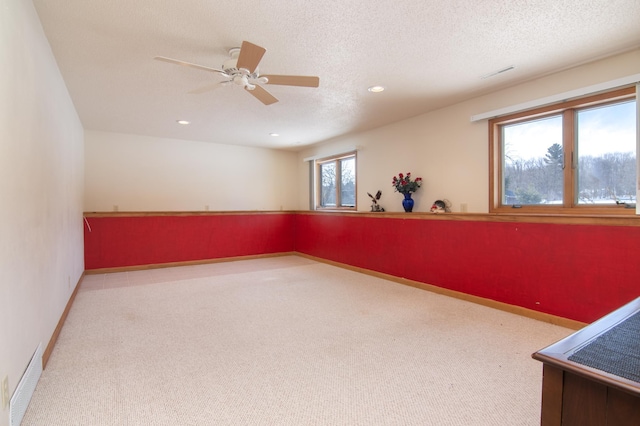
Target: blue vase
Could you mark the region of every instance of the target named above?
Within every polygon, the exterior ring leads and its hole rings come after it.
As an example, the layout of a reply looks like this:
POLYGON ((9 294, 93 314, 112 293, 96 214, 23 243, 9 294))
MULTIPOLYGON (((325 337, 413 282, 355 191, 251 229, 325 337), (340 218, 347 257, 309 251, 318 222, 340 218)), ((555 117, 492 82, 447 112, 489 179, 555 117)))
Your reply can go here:
POLYGON ((405 211, 406 212, 412 212, 413 207, 414 205, 414 201, 411 197, 411 192, 403 193, 404 197, 402 204, 405 211))

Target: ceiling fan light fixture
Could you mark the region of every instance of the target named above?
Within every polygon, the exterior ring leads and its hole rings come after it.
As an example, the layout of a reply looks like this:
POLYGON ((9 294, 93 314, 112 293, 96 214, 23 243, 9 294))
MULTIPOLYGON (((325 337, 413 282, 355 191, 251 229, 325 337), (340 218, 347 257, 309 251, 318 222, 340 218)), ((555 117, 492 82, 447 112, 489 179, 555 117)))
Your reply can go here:
POLYGON ((382 86, 378 85, 373 85, 375 86, 370 86, 368 89, 369 92, 375 93, 379 93, 384 91, 386 89, 382 86))
POLYGON ((235 75, 233 78, 233 82, 238 85, 242 86, 246 86, 248 84, 248 80, 246 76, 244 75, 235 75))

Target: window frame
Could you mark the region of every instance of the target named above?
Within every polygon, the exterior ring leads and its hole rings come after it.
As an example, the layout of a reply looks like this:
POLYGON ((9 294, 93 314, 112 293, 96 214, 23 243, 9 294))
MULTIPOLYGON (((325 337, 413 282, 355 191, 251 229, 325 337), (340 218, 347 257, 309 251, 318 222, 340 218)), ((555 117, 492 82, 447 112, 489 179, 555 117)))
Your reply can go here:
POLYGON ((489 212, 503 214, 560 214, 583 215, 636 215, 636 209, 627 208, 623 205, 593 205, 577 204, 575 195, 577 190, 578 171, 576 149, 576 115, 579 110, 596 106, 603 106, 627 100, 635 99, 637 109, 636 86, 634 85, 570 100, 494 118, 489 120, 489 176, 490 180, 489 197, 489 212), (503 168, 502 126, 525 122, 553 116, 562 114, 563 120, 562 137, 563 141, 562 145, 565 165, 563 173, 563 205, 522 205, 502 204, 503 168))
POLYGON ((315 165, 314 169, 315 177, 315 210, 329 210, 352 211, 357 211, 357 151, 348 152, 315 160, 315 165), (322 184, 321 166, 330 162, 335 162, 336 178, 336 192, 335 196, 336 202, 335 206, 321 206, 322 184), (349 158, 354 158, 354 177, 355 181, 354 188, 354 206, 342 206, 342 195, 340 178, 342 174, 341 161, 349 158))

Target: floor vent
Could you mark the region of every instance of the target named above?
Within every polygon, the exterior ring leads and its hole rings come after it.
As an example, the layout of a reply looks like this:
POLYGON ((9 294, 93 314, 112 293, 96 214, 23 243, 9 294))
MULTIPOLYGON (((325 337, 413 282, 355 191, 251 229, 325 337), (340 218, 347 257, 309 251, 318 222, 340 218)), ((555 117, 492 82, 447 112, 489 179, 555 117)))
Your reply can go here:
POLYGON ((21 423, 42 372, 42 344, 40 343, 37 348, 10 401, 10 426, 19 426, 21 423))

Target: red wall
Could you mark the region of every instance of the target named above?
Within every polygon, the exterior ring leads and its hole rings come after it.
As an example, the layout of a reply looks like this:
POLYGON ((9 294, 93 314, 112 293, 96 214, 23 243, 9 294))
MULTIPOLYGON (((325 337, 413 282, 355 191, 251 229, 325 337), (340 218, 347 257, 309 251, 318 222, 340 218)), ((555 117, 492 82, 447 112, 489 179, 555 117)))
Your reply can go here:
POLYGON ((91 232, 85 225, 85 268, 89 270, 297 251, 321 258, 396 276, 583 322, 592 322, 640 295, 640 227, 525 223, 464 220, 445 220, 350 214, 263 213, 229 214, 87 217, 91 232))
POLYGON ((285 213, 259 214, 197 215, 182 215, 87 217, 88 227, 85 223, 85 270, 95 269, 146 265, 241 256, 288 252, 294 250, 294 215, 285 213))
POLYGON ((592 322, 640 295, 640 228, 607 226, 411 219, 302 214, 296 216, 296 251, 314 256, 417 281, 583 322, 592 322))

